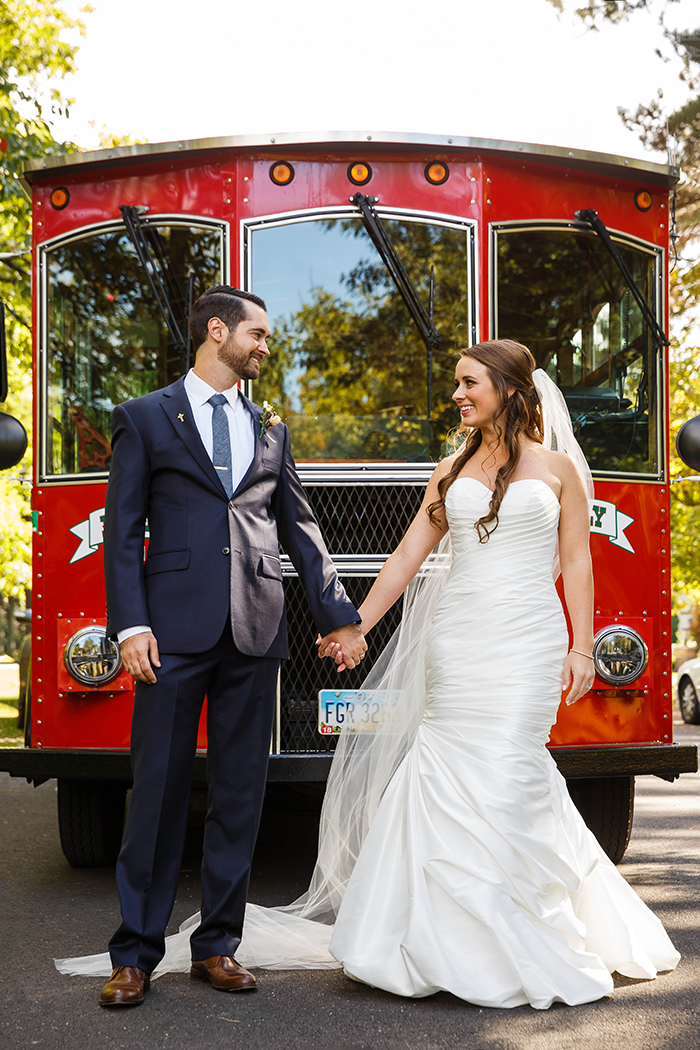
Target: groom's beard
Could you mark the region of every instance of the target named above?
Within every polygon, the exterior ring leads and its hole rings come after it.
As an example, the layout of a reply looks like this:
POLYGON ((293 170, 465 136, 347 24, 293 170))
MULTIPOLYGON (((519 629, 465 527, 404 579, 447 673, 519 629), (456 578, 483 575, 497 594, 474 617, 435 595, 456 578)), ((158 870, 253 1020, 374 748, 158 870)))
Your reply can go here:
POLYGON ((234 333, 229 333, 227 340, 220 346, 217 356, 219 361, 228 367, 241 379, 253 380, 259 378, 260 366, 260 361, 255 351, 251 352, 244 349, 238 342, 234 333))

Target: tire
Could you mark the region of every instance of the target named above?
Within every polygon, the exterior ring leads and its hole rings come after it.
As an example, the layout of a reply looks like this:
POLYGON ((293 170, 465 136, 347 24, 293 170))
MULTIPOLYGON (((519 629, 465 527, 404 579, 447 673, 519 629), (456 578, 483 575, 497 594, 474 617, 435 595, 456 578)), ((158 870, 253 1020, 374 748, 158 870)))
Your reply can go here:
POLYGON ((700 724, 700 706, 695 688, 690 678, 684 675, 681 679, 678 685, 678 702, 681 715, 685 723, 692 724, 700 724))
POLYGON ((107 866, 115 862, 119 852, 125 813, 126 784, 119 782, 58 779, 58 813, 60 840, 64 854, 70 865, 77 868, 107 866))
POLYGON ((566 782, 571 797, 588 827, 612 862, 616 864, 620 862, 626 850, 631 834, 634 810, 634 777, 605 777, 601 778, 570 779, 566 782))

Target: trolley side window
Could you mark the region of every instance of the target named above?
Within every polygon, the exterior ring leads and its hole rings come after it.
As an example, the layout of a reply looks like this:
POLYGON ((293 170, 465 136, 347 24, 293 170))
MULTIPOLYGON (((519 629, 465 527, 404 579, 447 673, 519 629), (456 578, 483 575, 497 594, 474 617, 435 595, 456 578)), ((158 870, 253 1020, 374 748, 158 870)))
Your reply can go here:
POLYGON ((404 303, 358 216, 329 217, 255 227, 249 232, 250 288, 265 299, 272 328, 271 354, 253 387, 256 402, 272 401, 290 428, 295 458, 308 462, 429 462, 441 456, 447 434, 458 422, 451 400, 456 350, 471 341, 470 316, 471 229, 465 224, 446 224, 382 216, 382 221, 424 304, 428 305, 431 265, 435 282, 435 323, 442 340, 433 355, 430 418, 428 412, 427 351, 404 303))
MULTIPOLYGON (((124 227, 61 243, 45 252, 47 314, 45 411, 46 415, 45 475, 72 475, 107 471, 110 460, 111 418, 113 406, 171 383, 184 371, 183 354, 175 350, 150 285, 124 227)), ((154 241, 170 302, 186 331, 185 306, 189 274, 194 274, 194 296, 221 281, 222 229, 183 224, 153 224, 149 226, 149 237, 154 241)))
MULTIPOLYGON (((567 401, 574 428, 593 471, 655 475, 659 472, 657 362, 646 323, 623 277, 602 243, 592 234, 576 230, 517 228, 502 227, 496 232, 495 331, 499 338, 511 338, 528 345, 539 365, 558 384, 567 401)), ((653 311, 655 307, 656 254, 620 241, 616 242, 635 281, 653 311)))

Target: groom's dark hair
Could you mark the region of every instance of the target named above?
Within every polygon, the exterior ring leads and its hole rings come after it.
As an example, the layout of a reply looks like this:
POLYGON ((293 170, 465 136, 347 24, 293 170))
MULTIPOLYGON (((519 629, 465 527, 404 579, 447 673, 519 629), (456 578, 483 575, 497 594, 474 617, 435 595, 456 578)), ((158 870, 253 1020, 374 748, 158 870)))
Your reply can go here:
POLYGON ((255 294, 226 285, 217 285, 208 289, 193 303, 190 314, 189 323, 193 346, 196 351, 207 340, 209 320, 217 316, 232 332, 248 316, 245 301, 250 301, 266 311, 266 305, 263 299, 255 294))

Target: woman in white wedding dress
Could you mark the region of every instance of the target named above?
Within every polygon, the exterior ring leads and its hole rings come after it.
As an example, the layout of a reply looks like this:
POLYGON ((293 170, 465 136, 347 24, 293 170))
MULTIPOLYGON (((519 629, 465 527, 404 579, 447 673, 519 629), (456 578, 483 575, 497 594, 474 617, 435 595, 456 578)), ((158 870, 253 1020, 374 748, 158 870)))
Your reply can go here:
MULTIPOLYGON (((360 611, 368 632, 408 587, 400 629, 362 687, 384 704, 378 732, 344 729, 333 764, 322 815, 318 860, 308 893, 290 906, 270 909, 249 904, 238 960, 244 967, 294 968, 343 966, 349 977, 403 996, 422 997, 444 990, 480 1006, 548 1008, 555 1000, 573 1005, 595 1000, 613 991, 612 972, 643 979, 674 968, 679 958, 661 924, 620 875, 583 822, 545 745, 564 691, 569 704, 592 686, 592 580, 589 549, 588 468, 574 437, 562 396, 521 344, 500 339, 460 352, 454 394, 467 440, 436 468, 419 514, 379 576, 360 611), (559 563, 573 632, 571 644, 554 580, 559 563), (437 555, 429 554, 443 536, 437 555)), ((154 974, 189 968, 188 933, 199 921, 195 915, 167 943, 167 954, 154 974)), ((110 974, 107 954, 56 962, 65 974, 110 974)))
POLYGON ((611 971, 644 978, 675 966, 679 957, 659 922, 624 881, 580 818, 546 745, 565 688, 572 704, 593 685, 593 592, 589 548, 589 512, 585 489, 570 456, 544 447, 538 394, 531 378, 536 363, 524 347, 503 339, 464 351, 457 366, 455 400, 471 434, 463 448, 436 468, 422 509, 359 611, 369 631, 407 586, 435 542, 435 530, 451 533, 453 563, 430 626, 425 658, 425 711, 414 742, 386 789, 345 892, 329 947, 348 975, 403 996, 425 996, 444 989, 477 1005, 509 1007, 527 1003, 542 1009, 559 1000, 573 1005, 597 999, 613 990, 611 971), (556 541, 573 633, 572 646, 552 575, 556 541))

